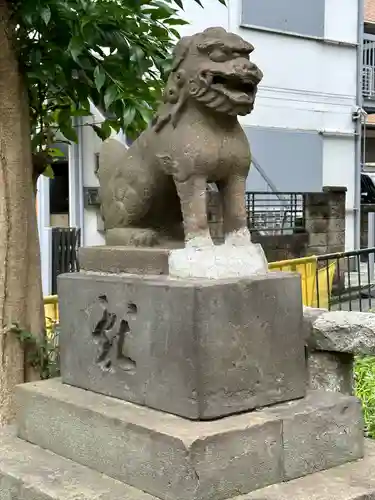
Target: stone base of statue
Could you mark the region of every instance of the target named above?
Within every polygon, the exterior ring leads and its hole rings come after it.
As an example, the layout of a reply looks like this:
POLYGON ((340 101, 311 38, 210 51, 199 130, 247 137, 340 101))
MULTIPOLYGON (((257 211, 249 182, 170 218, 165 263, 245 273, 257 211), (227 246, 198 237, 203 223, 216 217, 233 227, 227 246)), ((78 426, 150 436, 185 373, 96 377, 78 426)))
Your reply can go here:
POLYGON ((149 250, 142 254, 142 266, 135 262, 133 250, 116 248, 114 260, 100 258, 104 249, 87 249, 83 272, 59 277, 59 296, 61 327, 61 379, 25 384, 17 388, 18 411, 16 435, 7 429, 0 436, 0 489, 7 498, 38 500, 52 499, 153 500, 282 500, 286 499, 363 500, 375 494, 375 480, 371 471, 375 465, 375 445, 365 444, 360 403, 355 397, 332 392, 308 390, 300 281, 298 276, 285 273, 266 273, 219 279, 170 277, 167 273, 168 252, 149 250), (156 270, 154 274, 139 274, 139 267, 156 270), (125 267, 132 261, 133 274, 125 273, 125 267))

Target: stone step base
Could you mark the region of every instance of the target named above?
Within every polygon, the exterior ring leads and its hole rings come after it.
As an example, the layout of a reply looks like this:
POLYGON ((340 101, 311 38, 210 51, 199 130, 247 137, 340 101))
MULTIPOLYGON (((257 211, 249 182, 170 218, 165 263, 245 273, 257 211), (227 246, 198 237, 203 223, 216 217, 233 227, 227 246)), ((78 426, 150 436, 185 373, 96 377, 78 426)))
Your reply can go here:
POLYGON ((361 406, 355 397, 321 391, 312 391, 306 398, 257 411, 206 422, 193 421, 66 385, 57 379, 21 385, 17 389, 19 408, 17 419, 19 437, 29 442, 142 490, 163 500, 224 500, 271 485, 337 466, 363 457, 363 434, 361 406))
POLYGON ((332 469, 309 475, 304 477, 284 483, 276 484, 237 498, 236 500, 371 500, 375 499, 375 477, 374 473, 375 461, 375 441, 371 440, 366 440, 365 447, 365 458, 349 464, 342 465, 332 469))
MULTIPOLYGON (((5 429, 0 432, 0 497, 5 499, 22 500, 159 500, 154 497, 90 469, 58 456, 51 452, 25 442, 15 437, 13 429, 5 429)), ((375 498, 375 442, 367 442, 366 447, 366 454, 364 459, 288 482, 275 485, 232 499, 236 500, 369 500, 375 498)))
POLYGON ((0 498, 10 500, 92 500, 155 500, 155 498, 139 490, 59 456, 51 452, 26 442, 16 437, 14 428, 7 428, 0 431, 0 498))

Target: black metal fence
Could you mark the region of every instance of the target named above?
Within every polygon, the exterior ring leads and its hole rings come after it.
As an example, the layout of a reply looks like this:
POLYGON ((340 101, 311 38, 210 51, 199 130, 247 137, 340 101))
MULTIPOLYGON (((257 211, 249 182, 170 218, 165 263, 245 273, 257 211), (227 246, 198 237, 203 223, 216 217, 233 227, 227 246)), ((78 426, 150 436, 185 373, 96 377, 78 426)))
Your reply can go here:
POLYGON ((336 310, 359 311, 367 312, 375 308, 375 271, 374 267, 375 257, 375 247, 366 249, 341 253, 328 254, 318 257, 318 267, 316 275, 316 303, 317 307, 328 307, 329 310, 336 310))
POLYGON ((293 232, 305 230, 305 203, 306 193, 284 193, 262 192, 246 192, 245 195, 248 226, 251 231, 256 231, 262 234, 292 234, 293 232))
POLYGON ((76 228, 56 228, 58 227, 52 229, 52 294, 57 294, 57 277, 59 274, 79 271, 78 256, 78 249, 80 246, 80 229, 76 228))

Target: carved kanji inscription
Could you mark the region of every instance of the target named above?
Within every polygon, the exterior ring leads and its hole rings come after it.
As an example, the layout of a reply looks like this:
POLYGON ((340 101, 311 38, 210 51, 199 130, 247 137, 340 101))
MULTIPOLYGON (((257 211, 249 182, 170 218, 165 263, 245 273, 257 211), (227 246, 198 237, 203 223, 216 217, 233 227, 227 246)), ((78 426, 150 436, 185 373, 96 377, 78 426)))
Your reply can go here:
POLYGON ((128 310, 125 318, 119 319, 115 313, 110 312, 109 307, 108 300, 106 295, 101 295, 98 299, 101 307, 103 311, 102 316, 93 329, 92 334, 98 346, 98 355, 96 361, 99 366, 105 371, 114 371, 117 369, 123 370, 130 373, 134 373, 136 368, 136 362, 131 358, 127 352, 127 338, 130 332, 129 320, 135 316, 137 312, 137 308, 135 304, 131 303, 128 304, 128 310))

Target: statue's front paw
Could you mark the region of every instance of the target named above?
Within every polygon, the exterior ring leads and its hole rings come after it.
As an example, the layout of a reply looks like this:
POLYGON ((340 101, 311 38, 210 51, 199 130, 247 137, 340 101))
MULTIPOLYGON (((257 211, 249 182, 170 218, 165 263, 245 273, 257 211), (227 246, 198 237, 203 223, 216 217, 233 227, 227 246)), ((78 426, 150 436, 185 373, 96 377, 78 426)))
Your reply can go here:
POLYGON ((225 238, 225 243, 226 245, 235 246, 246 246, 251 244, 251 236, 250 231, 246 228, 242 228, 240 229, 227 234, 225 238))
POLYGON ((185 245, 188 248, 199 248, 212 247, 214 244, 212 240, 210 235, 206 235, 202 236, 195 236, 186 240, 185 245))
POLYGON ((130 242, 131 246, 147 247, 151 247, 156 246, 159 242, 159 240, 157 232, 152 230, 147 229, 143 230, 138 229, 131 235, 130 242))

